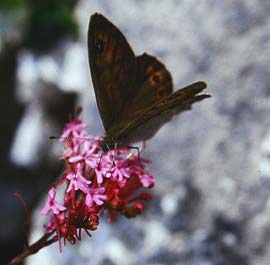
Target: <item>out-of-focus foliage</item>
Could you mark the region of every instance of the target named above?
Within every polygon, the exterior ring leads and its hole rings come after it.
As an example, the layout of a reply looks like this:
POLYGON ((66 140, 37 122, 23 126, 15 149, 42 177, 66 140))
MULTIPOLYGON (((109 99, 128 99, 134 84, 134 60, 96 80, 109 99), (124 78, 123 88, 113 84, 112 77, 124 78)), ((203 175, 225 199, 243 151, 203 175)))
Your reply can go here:
POLYGON ((1 0, 0 4, 0 8, 3 9, 8 9, 17 8, 23 6, 25 6, 26 2, 25 0, 1 0))
POLYGON ((64 37, 72 36, 75 37, 77 32, 77 27, 75 19, 73 15, 73 9, 77 0, 32 0, 28 2, 29 15, 28 27, 25 42, 26 46, 34 50, 46 50, 52 46, 56 42, 57 42, 64 37))
POLYGON ((28 48, 36 52, 47 51, 64 38, 69 37, 77 37, 77 24, 73 12, 77 0, 6 0, 2 0, 0 4, 0 9, 2 9, 2 13, 7 16, 16 17, 18 12, 23 11, 25 21, 23 31, 25 32, 22 44, 28 48))

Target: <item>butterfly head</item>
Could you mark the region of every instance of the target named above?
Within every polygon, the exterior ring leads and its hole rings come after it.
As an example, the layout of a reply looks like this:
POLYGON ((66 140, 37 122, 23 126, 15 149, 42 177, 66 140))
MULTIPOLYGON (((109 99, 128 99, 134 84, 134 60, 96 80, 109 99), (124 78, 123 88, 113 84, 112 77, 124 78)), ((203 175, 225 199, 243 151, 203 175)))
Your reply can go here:
POLYGON ((110 136, 106 136, 106 137, 99 141, 99 145, 102 151, 105 152, 116 149, 118 146, 118 142, 117 142, 111 137, 110 136))

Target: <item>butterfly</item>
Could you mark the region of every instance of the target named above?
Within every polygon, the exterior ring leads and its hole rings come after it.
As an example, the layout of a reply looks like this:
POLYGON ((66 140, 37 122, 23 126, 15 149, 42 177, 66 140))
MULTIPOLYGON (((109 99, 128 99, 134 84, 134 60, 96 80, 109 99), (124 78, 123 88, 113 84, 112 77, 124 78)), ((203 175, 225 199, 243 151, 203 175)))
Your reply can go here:
POLYGON ((173 82, 170 72, 166 69, 165 65, 156 58, 146 53, 136 56, 126 39, 119 29, 101 14, 96 13, 91 16, 88 31, 88 50, 90 69, 98 107, 105 130, 105 138, 99 143, 104 152, 117 147, 125 147, 132 143, 148 140, 157 132, 160 127, 170 120, 175 115, 190 109, 192 104, 202 100, 211 96, 206 94, 197 95, 207 87, 206 83, 201 81, 194 83, 173 93, 173 82))

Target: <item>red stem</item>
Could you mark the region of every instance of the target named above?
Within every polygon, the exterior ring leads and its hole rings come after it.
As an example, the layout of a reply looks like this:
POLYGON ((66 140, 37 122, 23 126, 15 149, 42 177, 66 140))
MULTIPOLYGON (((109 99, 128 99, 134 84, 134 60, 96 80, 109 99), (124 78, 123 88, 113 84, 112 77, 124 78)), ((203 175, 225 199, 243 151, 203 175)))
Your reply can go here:
POLYGON ((57 236, 55 236, 50 239, 48 238, 56 231, 52 231, 54 232, 44 234, 40 239, 31 245, 27 247, 24 248, 22 252, 11 260, 7 265, 15 265, 20 263, 27 257, 37 252, 44 247, 49 245, 57 241, 58 240, 57 236))
POLYGON ((22 197, 18 192, 13 193, 13 195, 18 198, 21 203, 24 209, 25 215, 24 227, 24 231, 25 241, 26 247, 28 247, 29 238, 30 224, 30 218, 29 209, 26 203, 22 197))

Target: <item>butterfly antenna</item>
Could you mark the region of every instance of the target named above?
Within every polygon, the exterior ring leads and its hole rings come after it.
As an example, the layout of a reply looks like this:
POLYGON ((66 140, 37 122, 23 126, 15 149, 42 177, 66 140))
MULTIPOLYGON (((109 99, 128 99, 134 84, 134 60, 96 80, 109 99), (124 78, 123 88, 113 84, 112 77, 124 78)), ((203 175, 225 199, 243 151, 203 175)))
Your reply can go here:
POLYGON ((78 140, 94 141, 95 139, 84 137, 74 137, 70 136, 66 137, 58 136, 50 136, 49 139, 62 139, 68 141, 73 139, 78 140))
POLYGON ((52 140, 57 139, 70 140, 72 139, 72 137, 68 137, 54 136, 50 136, 49 139, 54 139, 52 140))

